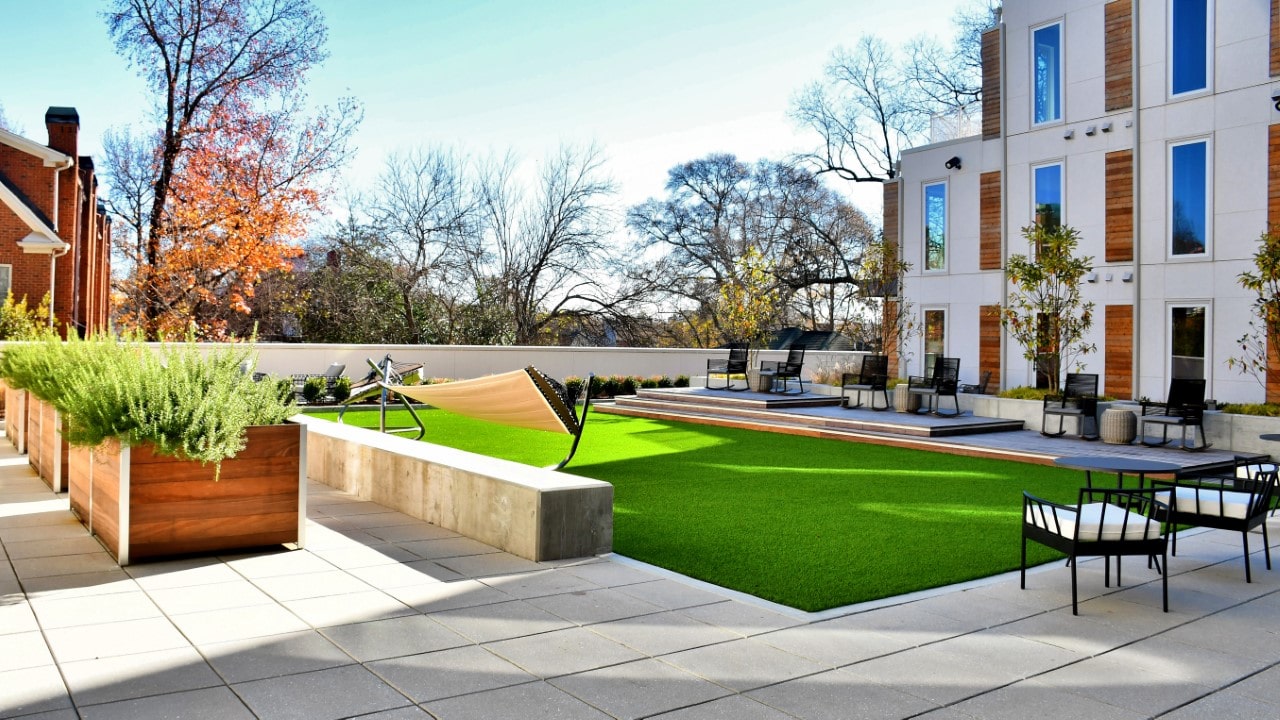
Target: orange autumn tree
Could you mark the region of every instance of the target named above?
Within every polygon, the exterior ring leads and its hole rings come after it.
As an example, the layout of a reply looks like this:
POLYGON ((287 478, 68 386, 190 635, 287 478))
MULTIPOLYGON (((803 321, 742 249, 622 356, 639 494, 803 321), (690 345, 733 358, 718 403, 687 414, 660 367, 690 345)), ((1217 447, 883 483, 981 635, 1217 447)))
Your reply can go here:
POLYGON ((196 323, 198 334, 215 338, 226 328, 228 313, 248 309, 254 283, 266 272, 287 266, 307 217, 322 201, 323 179, 346 159, 348 142, 361 117, 350 99, 309 118, 302 106, 301 86, 307 71, 325 59, 326 26, 312 0, 111 0, 104 16, 117 49, 150 85, 154 101, 154 130, 141 136, 151 152, 144 204, 113 200, 113 205, 140 208, 136 218, 124 217, 136 237, 121 239, 120 246, 132 266, 118 289, 127 299, 118 321, 140 328, 149 339, 158 339, 196 323))
POLYGON ((156 293, 167 311, 155 318, 160 336, 182 335, 193 322, 198 336, 217 340, 225 336, 229 312, 249 313, 255 285, 267 272, 290 269, 292 260, 303 253, 298 244, 306 231, 307 222, 327 198, 327 188, 310 169, 330 162, 326 148, 314 145, 315 132, 292 133, 287 115, 258 114, 245 109, 225 117, 214 117, 211 127, 201 133, 174 175, 162 241, 161 261, 154 276, 161 280, 156 293))

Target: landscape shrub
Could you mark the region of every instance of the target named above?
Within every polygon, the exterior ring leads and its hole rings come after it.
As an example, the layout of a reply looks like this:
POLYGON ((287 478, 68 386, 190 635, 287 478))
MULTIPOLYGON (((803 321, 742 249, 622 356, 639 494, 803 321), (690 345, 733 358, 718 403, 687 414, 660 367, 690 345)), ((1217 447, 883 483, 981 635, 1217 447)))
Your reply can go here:
POLYGON ((302 392, 303 399, 310 404, 315 404, 324 396, 326 387, 326 381, 324 377, 313 377, 307 378, 303 385, 302 392))
POLYGON ((330 392, 334 401, 338 403, 345 402, 350 396, 352 384, 350 379, 346 377, 339 377, 334 382, 330 392))

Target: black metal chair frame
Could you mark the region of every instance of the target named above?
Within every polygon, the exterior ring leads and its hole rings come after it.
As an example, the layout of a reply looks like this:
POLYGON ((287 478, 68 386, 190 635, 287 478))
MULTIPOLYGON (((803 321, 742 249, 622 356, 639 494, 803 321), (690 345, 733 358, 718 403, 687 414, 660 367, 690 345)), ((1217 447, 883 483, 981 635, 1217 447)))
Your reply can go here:
POLYGON ((1098 430, 1097 401, 1098 374, 1089 373, 1068 373, 1061 394, 1047 395, 1043 401, 1041 434, 1047 437, 1060 437, 1066 434, 1064 426, 1066 417, 1075 417, 1078 421, 1078 434, 1081 439, 1090 440, 1099 440, 1098 430), (1058 432, 1048 431, 1048 419, 1051 415, 1058 418, 1058 432), (1086 424, 1088 420, 1092 422, 1093 430, 1092 434, 1086 434, 1086 424))
POLYGON ((944 417, 959 417, 961 413, 958 406, 958 381, 960 362, 959 358, 948 358, 940 356, 935 359, 933 372, 929 377, 915 376, 908 378, 908 392, 928 397, 928 411, 935 416, 944 417), (951 413, 941 413, 939 397, 951 396, 955 405, 955 411, 951 413))
POLYGON ((1203 430, 1203 414, 1206 409, 1204 399, 1206 382, 1202 379, 1174 378, 1171 382, 1166 402, 1141 401, 1138 422, 1138 433, 1141 444, 1150 447, 1161 447, 1169 444, 1168 430, 1171 425, 1181 427, 1181 449, 1193 452, 1202 451, 1210 447, 1203 430), (1162 429, 1162 441, 1155 443, 1147 442, 1145 428, 1147 423, 1159 424, 1162 429), (1187 443, 1187 428, 1192 428, 1192 444, 1187 443), (1199 432, 1201 445, 1194 445, 1195 431, 1199 432))
POLYGON ((1251 567, 1249 545, 1249 534, 1254 528, 1261 527, 1266 568, 1272 568, 1266 522, 1276 490, 1277 474, 1275 470, 1263 470, 1254 474, 1252 478, 1234 476, 1200 478, 1198 482, 1152 480, 1152 486, 1164 493, 1174 493, 1174 497, 1166 497, 1167 517, 1172 537, 1172 553, 1176 558, 1177 526, 1185 525, 1241 532, 1246 581, 1251 583, 1251 567), (1232 517, 1225 515, 1226 500, 1236 502, 1247 500, 1244 517, 1232 517), (1188 496, 1190 509, 1185 508, 1180 501, 1182 495, 1188 496))
POLYGON ((857 373, 842 373, 842 406, 848 409, 864 408, 861 398, 863 392, 871 392, 871 400, 868 409, 880 411, 888 410, 891 406, 887 393, 888 367, 888 355, 865 355, 862 359, 861 370, 857 373), (882 393, 884 400, 884 407, 875 407, 874 398, 876 392, 882 393), (849 390, 856 392, 857 404, 849 404, 849 390))
POLYGON ((708 359, 707 363, 705 387, 709 389, 719 389, 735 391, 744 391, 749 389, 749 382, 745 380, 748 371, 749 345, 745 343, 731 343, 728 346, 729 354, 728 358, 718 358, 708 359), (712 374, 723 374, 725 378, 725 384, 723 388, 712 388, 711 383, 712 374), (732 388, 732 380, 734 375, 741 375, 747 384, 741 388, 732 388))
POLYGON ((959 387, 959 392, 965 394, 986 394, 989 382, 993 372, 989 370, 983 372, 978 383, 972 384, 962 383, 959 387))
POLYGON ((785 361, 762 361, 760 369, 762 374, 772 374, 774 381, 774 388, 775 392, 788 393, 787 384, 789 379, 795 379, 799 385, 798 395, 804 393, 803 381, 801 374, 806 347, 801 344, 794 344, 788 350, 788 355, 785 361))
POLYGON ((1024 491, 1020 578, 1022 590, 1026 588, 1026 551, 1028 539, 1067 554, 1071 569, 1073 614, 1078 615, 1077 566, 1079 557, 1103 556, 1104 560, 1104 587, 1110 587, 1110 558, 1115 555, 1117 588, 1121 586, 1121 557, 1126 555, 1141 556, 1159 560, 1156 568, 1162 579, 1163 610, 1168 613, 1168 538, 1164 531, 1163 523, 1166 508, 1157 500, 1158 491, 1149 488, 1144 490, 1125 490, 1105 488, 1081 488, 1076 506, 1050 502, 1024 491), (1083 509, 1100 503, 1097 529, 1090 534, 1081 532, 1083 509), (1108 539, 1103 531, 1107 526, 1108 517, 1119 524, 1118 537, 1108 539), (1069 536, 1063 533, 1065 524, 1074 524, 1069 536), (1131 533, 1137 534, 1137 538, 1125 539, 1131 533), (1154 527, 1156 537, 1150 537, 1154 527))

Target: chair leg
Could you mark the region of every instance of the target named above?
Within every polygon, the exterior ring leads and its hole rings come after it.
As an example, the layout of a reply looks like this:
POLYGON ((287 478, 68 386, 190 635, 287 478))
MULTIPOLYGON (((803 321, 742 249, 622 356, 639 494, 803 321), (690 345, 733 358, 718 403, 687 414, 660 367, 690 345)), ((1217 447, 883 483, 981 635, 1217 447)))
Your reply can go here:
POLYGON ((1022 539, 1021 550, 1020 581, 1020 586, 1022 590, 1025 590, 1026 570, 1026 558, 1027 540, 1024 535, 1022 539))
MULTIPOLYGON (((1072 595, 1072 607, 1073 615, 1078 615, 1077 586, 1077 563, 1072 562, 1071 567, 1072 595)), ((1072 559, 1074 560, 1076 556, 1072 555, 1072 559)))
MULTIPOLYGON (((1168 572, 1161 572, 1162 582, 1163 611, 1167 613, 1168 611, 1168 572)), ((1163 565, 1167 568, 1167 554, 1164 558, 1164 561, 1163 565)))
POLYGON ((1251 584, 1251 566, 1249 552, 1248 531, 1247 529, 1242 532, 1242 539, 1244 551, 1244 558, 1246 574, 1246 582, 1251 584))
POLYGON ((1042 428, 1041 435, 1048 437, 1062 437, 1065 433, 1063 416, 1057 414, 1056 416, 1059 420, 1059 427, 1057 432, 1049 432, 1047 429, 1047 422, 1048 414, 1042 414, 1042 428))
POLYGON ((1176 557, 1177 531, 1176 526, 1170 528, 1169 533, 1171 538, 1172 552, 1171 551, 1172 556, 1176 557))
POLYGON ((1264 541, 1264 556, 1266 560, 1266 567, 1268 571, 1272 569, 1270 554, 1268 532, 1265 520, 1262 524, 1262 533, 1264 541))
POLYGON ((1104 587, 1110 587, 1110 556, 1105 554, 1104 558, 1104 587))

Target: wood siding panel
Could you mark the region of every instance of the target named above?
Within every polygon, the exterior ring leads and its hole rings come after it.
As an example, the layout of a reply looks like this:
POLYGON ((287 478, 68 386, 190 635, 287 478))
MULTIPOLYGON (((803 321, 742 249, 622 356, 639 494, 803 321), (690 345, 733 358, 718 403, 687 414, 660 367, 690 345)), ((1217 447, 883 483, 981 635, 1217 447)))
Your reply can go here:
POLYGON ((979 307, 979 349, 978 353, 979 379, 985 372, 991 372, 988 388, 988 394, 995 394, 1002 388, 1001 381, 1001 355, 1002 333, 999 317, 1000 305, 984 305, 979 307))
POLYGON ((1134 162, 1132 149, 1107 153, 1105 157, 1105 262, 1129 262, 1133 261, 1135 215, 1134 192, 1134 162))
POLYGON ((1002 266, 1001 220, 1002 214, 1001 171, 993 171, 980 174, 980 233, 979 268, 983 270, 999 270, 1002 266))
POLYGON ((1268 150, 1268 183, 1267 222, 1269 227, 1280 225, 1280 124, 1269 125, 1268 150))
POLYGON ((1118 399, 1133 399, 1133 305, 1106 305, 1105 310, 1104 384, 1103 393, 1118 399))
POLYGON ((981 52, 983 73, 982 82, 982 135, 984 139, 999 138, 1002 132, 1001 119, 1001 54, 1000 49, 1001 31, 997 27, 984 32, 981 39, 982 45, 981 52))
POLYGON ((901 244, 899 221, 899 206, 900 182, 895 180, 883 183, 882 207, 883 219, 883 230, 885 242, 897 247, 901 244))
POLYGON ((1115 0, 1105 5, 1105 111, 1121 110, 1132 107, 1133 69, 1133 41, 1132 0, 1115 0))
POLYGON ((1273 347, 1269 341, 1265 340, 1267 347, 1267 365, 1265 375, 1265 403, 1280 403, 1280 348, 1273 347))

